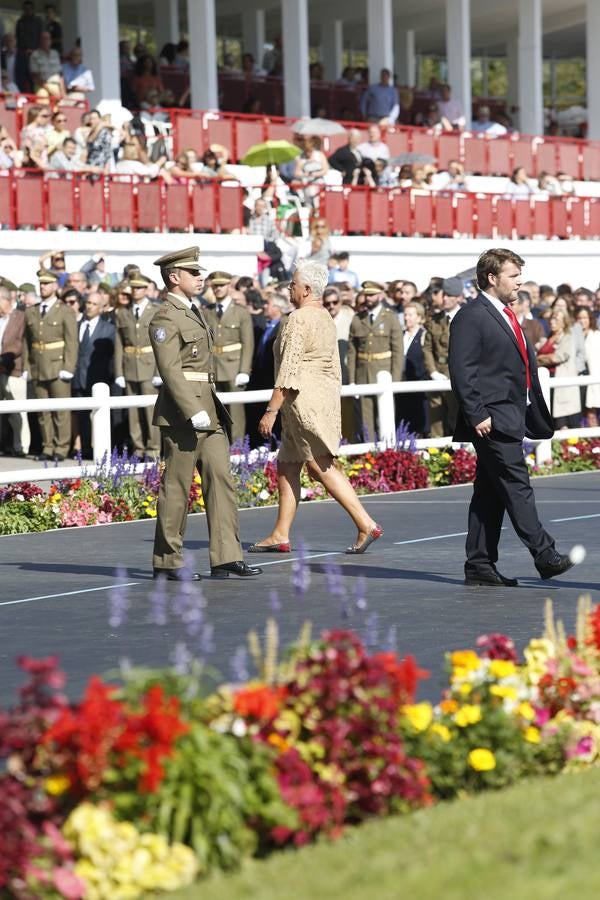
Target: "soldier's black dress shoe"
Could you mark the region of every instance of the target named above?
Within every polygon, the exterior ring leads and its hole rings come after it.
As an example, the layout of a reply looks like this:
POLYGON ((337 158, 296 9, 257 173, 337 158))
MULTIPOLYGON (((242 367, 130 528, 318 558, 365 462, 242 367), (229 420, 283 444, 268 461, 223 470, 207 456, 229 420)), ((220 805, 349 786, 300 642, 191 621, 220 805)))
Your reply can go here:
POLYGON ((244 577, 262 574, 262 569, 258 567, 249 565, 242 561, 235 561, 229 563, 217 566, 211 567, 211 577, 221 579, 227 578, 231 574, 244 577))
POLYGON ((539 558, 535 562, 535 566, 543 580, 547 580, 554 577, 562 574, 575 565, 568 554, 561 554, 557 551, 552 549, 547 551, 539 558))
POLYGON ((464 584, 473 586, 517 587, 518 583, 517 579, 512 578, 508 578, 499 573, 495 567, 477 570, 465 568, 465 577, 464 584))
POLYGON ((35 462, 36 461, 51 461, 54 457, 50 454, 44 453, 42 452, 34 457, 35 462))
POLYGON ((157 579, 161 578, 165 580, 181 582, 185 582, 200 581, 202 577, 200 573, 192 572, 186 568, 164 569, 155 568, 153 571, 153 578, 157 579))

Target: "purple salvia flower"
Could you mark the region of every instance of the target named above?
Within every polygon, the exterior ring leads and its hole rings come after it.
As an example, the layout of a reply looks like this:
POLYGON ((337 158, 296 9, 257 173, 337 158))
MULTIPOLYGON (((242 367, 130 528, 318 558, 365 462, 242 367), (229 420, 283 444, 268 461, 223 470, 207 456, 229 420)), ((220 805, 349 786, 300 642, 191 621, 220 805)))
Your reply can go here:
POLYGON ((240 684, 246 683, 249 679, 248 660, 248 650, 244 645, 240 645, 236 649, 233 656, 230 661, 230 669, 232 677, 235 683, 240 684))
POLYGON ((290 580, 296 594, 300 597, 304 596, 307 592, 310 586, 311 580, 310 570, 306 563, 306 556, 304 543, 300 541, 299 550, 299 558, 292 563, 292 568, 290 580))
POLYGON ((200 650, 203 655, 209 655, 213 653, 215 649, 214 640, 214 625, 209 622, 205 622, 201 630, 198 645, 200 650))
POLYGON ((365 623, 364 636, 364 642, 367 649, 373 650, 377 649, 379 637, 379 618, 378 614, 374 612, 367 616, 365 623))
POLYGON ((184 676, 190 672, 193 657, 187 646, 184 642, 178 642, 170 656, 171 663, 176 673, 184 676))
POLYGON ((397 630, 395 625, 392 625, 389 629, 386 636, 383 649, 387 652, 397 653, 397 630))
POLYGON ((165 626, 168 620, 167 609, 167 598, 166 585, 163 579, 158 579, 154 588, 150 594, 149 598, 150 602, 150 609, 148 619, 149 623, 158 626, 165 626))
POLYGON ((362 611, 366 610, 368 606, 366 590, 366 581, 365 577, 361 575, 356 580, 354 591, 354 602, 357 609, 362 611))

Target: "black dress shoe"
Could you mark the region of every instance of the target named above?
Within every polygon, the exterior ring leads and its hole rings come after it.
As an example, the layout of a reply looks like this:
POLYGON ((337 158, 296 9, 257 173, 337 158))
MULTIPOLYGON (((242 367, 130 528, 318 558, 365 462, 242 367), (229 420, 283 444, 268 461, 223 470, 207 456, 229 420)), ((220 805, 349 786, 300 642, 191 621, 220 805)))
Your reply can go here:
POLYGON ((544 553, 535 563, 536 568, 544 581, 562 574, 574 566, 574 564, 568 554, 561 554, 557 551, 553 549, 544 553))
POLYGON ((54 457, 50 454, 44 453, 42 452, 34 457, 35 462, 36 461, 51 461, 54 457))
POLYGON ((479 570, 473 570, 465 569, 465 585, 476 586, 490 586, 515 587, 519 585, 517 579, 512 578, 508 578, 499 573, 495 567, 479 570))
POLYGON ((200 581, 202 577, 200 573, 192 572, 186 568, 166 569, 155 568, 153 571, 153 579, 162 579, 170 581, 187 582, 200 581))
POLYGON ((51 460, 55 462, 57 462, 64 461, 66 457, 63 455, 56 453, 52 455, 51 460))
POLYGON ((211 577, 221 579, 228 578, 230 574, 244 577, 262 574, 262 569, 258 567, 249 565, 242 561, 235 561, 229 563, 217 566, 211 567, 211 577))

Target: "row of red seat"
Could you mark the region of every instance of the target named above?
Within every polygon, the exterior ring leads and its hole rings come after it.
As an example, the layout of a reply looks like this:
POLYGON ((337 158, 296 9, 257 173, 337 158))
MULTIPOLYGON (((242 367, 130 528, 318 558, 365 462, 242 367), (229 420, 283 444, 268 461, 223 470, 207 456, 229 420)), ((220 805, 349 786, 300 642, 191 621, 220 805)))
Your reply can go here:
MULTIPOLYGON (((46 229, 64 226, 74 230, 91 229, 156 232, 179 231, 230 232, 243 227, 242 186, 214 181, 196 181, 181 185, 154 181, 145 182, 125 176, 45 176, 21 171, 0 179, 0 220, 13 229, 24 227, 46 229)), ((321 187, 319 198, 319 215, 325 218, 333 233, 396 236, 511 238, 552 237, 590 239, 600 237, 600 198, 560 198, 520 200, 491 195, 447 193, 425 194, 398 189, 342 188, 321 187)))
MULTIPOLYGON (((490 138, 474 134, 444 133, 437 135, 426 129, 404 126, 397 126, 387 130, 385 140, 393 157, 407 152, 435 158, 440 168, 445 168, 450 160, 459 160, 469 173, 487 175, 510 175, 515 167, 523 166, 530 177, 537 176, 544 171, 554 174, 559 171, 564 171, 576 180, 600 180, 600 142, 561 138, 541 138, 518 135, 490 138)), ((293 119, 273 117, 255 117, 236 114, 206 112, 186 110, 171 110, 175 152, 190 147, 201 153, 215 142, 229 148, 231 161, 241 160, 249 147, 266 140, 293 140, 293 119)), ((345 133, 324 138, 324 151, 331 153, 348 140, 345 133)), ((344 123, 359 129, 366 135, 367 123, 344 123)))

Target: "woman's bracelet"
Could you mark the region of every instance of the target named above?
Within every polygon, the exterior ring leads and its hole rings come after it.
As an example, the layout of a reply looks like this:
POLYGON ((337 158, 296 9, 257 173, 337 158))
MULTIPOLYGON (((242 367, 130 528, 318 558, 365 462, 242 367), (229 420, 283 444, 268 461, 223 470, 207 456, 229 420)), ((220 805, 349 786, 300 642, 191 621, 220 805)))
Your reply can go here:
POLYGON ((267 407, 265 411, 267 413, 274 413, 276 416, 280 410, 267 407))

